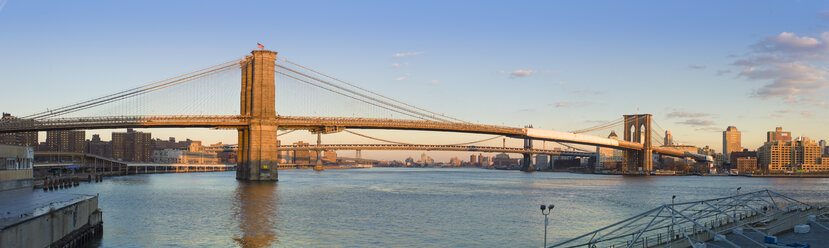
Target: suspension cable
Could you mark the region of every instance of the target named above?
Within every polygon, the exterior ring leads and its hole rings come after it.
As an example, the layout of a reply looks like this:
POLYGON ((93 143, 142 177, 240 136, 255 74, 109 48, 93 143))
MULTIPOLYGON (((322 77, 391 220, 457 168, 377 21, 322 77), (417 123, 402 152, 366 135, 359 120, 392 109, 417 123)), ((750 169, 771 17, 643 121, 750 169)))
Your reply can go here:
POLYGON ((308 81, 304 80, 298 78, 279 71, 274 72, 284 76, 285 76, 304 83, 323 89, 340 95, 348 97, 352 99, 366 103, 371 105, 391 111, 401 114, 405 115, 422 120, 426 120, 425 118, 405 113, 392 109, 369 102, 346 94, 341 92, 336 91, 308 81))
POLYGON ((331 83, 320 79, 297 71, 280 65, 276 65, 276 67, 281 68, 300 75, 313 80, 327 85, 350 93, 356 95, 363 97, 372 101, 376 102, 404 111, 417 115, 423 116, 424 117, 446 122, 450 121, 432 116, 425 114, 393 104, 371 97, 349 89, 331 83))
POLYGON ((293 132, 297 131, 296 128, 295 130, 291 130, 283 132, 284 133, 277 134, 277 137, 284 135, 289 134, 293 132))
POLYGON ((345 131, 352 134, 362 137, 374 140, 390 143, 406 145, 414 145, 416 144, 400 142, 382 139, 366 135, 351 131, 346 129, 345 131))
POLYGON ((178 82, 185 82, 208 75, 217 73, 238 66, 238 62, 242 59, 237 59, 213 66, 152 83, 100 97, 84 101, 54 109, 26 116, 22 118, 35 119, 39 119, 51 117, 73 112, 91 107, 97 106, 130 97, 153 91, 174 85, 178 82))
POLYGON ((412 108, 429 113, 433 115, 437 115, 456 121, 466 123, 470 123, 465 121, 455 118, 423 109, 385 96, 379 94, 374 92, 349 83, 339 79, 335 78, 312 69, 298 64, 287 60, 283 58, 277 57, 278 59, 296 66, 323 76, 339 82, 361 90, 367 92, 371 94, 403 105, 412 108))
POLYGON ((616 120, 606 123, 591 127, 579 130, 571 131, 569 132, 576 133, 583 133, 595 131, 610 128, 615 126, 624 122, 624 119, 621 119, 621 118, 616 120))

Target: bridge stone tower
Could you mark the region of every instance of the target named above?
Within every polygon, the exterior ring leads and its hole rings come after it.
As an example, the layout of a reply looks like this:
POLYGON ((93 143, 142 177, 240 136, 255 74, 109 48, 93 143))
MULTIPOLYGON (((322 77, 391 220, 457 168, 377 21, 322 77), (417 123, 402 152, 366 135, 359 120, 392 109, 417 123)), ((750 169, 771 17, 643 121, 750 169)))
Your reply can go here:
POLYGON ((639 151, 629 150, 624 150, 623 171, 638 171, 640 166, 645 171, 653 171, 652 158, 651 131, 651 124, 652 114, 638 114, 636 115, 624 115, 624 141, 643 143, 643 150, 639 151))
POLYGON ((245 57, 241 64, 241 114, 249 117, 249 125, 238 130, 238 141, 239 147, 236 180, 259 181, 277 181, 277 170, 278 157, 277 144, 277 129, 275 105, 275 66, 276 52, 264 50, 251 51, 251 55, 245 57))
MULTIPOLYGON (((526 172, 532 172, 536 171, 532 163, 532 154, 526 153, 523 154, 522 166, 520 170, 526 172)), ((532 139, 524 139, 524 148, 527 149, 531 149, 533 148, 532 139)))

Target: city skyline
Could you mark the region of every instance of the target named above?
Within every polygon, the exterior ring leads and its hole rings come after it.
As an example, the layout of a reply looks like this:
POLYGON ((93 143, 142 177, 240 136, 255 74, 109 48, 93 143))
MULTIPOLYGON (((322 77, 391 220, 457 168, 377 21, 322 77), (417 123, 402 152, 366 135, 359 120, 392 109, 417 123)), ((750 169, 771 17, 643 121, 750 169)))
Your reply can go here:
MULTIPOLYGON (((623 114, 649 113, 681 143, 720 149, 722 131, 733 124, 742 132, 742 146, 753 150, 761 146, 767 132, 781 125, 795 137, 806 136, 814 140, 829 139, 829 133, 820 127, 829 124, 826 102, 828 44, 829 4, 819 2, 777 3, 755 6, 744 2, 667 4, 639 2, 593 4, 530 2, 519 6, 486 1, 475 5, 436 2, 385 4, 321 2, 316 6, 295 6, 290 3, 105 3, 94 5, 8 1, 0 10, 0 31, 7 35, 0 46, 0 85, 22 92, 37 92, 40 97, 34 102, 30 94, 10 94, 9 102, 30 102, 0 109, 15 115, 25 115, 135 86, 238 57, 260 43, 289 58, 405 102, 473 122, 514 126, 532 125, 553 130, 574 130, 618 118, 623 114), (279 18, 265 15, 247 15, 250 7, 279 9, 279 18), (212 19, 211 13, 222 13, 227 17, 221 21, 212 19), (681 15, 669 15, 677 8, 684 8, 681 15)), ((234 131, 143 129, 161 137, 192 138, 211 142, 237 143, 234 131)), ((469 137, 455 133, 420 141, 408 132, 400 132, 390 137, 418 142, 451 143, 453 137, 469 137)), ((87 139, 97 132, 108 137, 109 130, 87 131, 87 139)), ((333 134, 328 139, 357 140, 333 134)), ((287 136, 288 141, 314 139, 287 136)))

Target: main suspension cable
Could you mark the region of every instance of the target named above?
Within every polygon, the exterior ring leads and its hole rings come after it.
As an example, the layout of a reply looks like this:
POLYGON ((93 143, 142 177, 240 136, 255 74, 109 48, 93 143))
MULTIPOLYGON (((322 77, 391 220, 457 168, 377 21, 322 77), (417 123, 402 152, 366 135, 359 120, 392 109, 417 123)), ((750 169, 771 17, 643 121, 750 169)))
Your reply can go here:
POLYGON ((415 109, 428 113, 435 115, 441 116, 452 120, 465 123, 469 123, 469 122, 452 117, 426 110, 397 100, 374 92, 344 81, 330 76, 319 72, 310 68, 295 63, 283 58, 277 57, 278 59, 296 66, 323 76, 339 82, 361 90, 367 92, 371 94, 394 102, 415 109))

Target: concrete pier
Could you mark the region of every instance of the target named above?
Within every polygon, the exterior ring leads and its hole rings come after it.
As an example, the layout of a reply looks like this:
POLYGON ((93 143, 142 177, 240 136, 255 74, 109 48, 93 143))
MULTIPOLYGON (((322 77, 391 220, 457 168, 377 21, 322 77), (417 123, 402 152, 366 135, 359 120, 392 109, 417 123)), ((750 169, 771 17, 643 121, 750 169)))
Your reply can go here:
POLYGON ((94 238, 102 234, 102 213, 98 206, 98 197, 90 195, 67 194, 39 192, 28 188, 0 192, 0 210, 0 247, 82 247, 92 242, 94 238))

